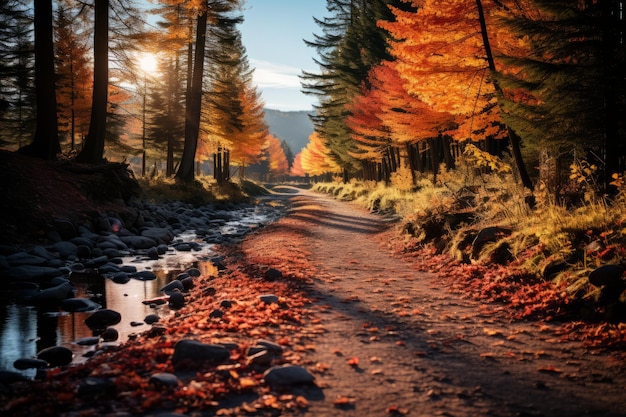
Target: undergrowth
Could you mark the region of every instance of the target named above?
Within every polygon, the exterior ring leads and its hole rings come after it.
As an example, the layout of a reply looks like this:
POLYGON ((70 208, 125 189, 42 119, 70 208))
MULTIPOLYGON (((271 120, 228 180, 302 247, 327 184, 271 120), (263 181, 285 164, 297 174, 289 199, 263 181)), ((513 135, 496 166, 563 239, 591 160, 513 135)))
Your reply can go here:
MULTIPOLYGON (((479 150, 470 148, 454 170, 447 170, 443 165, 434 182, 432 175, 419 177, 407 187, 407 176, 392 177, 390 184, 352 181, 348 183, 334 182, 315 184, 314 190, 333 195, 339 199, 357 201, 372 212, 396 214, 399 218, 398 233, 403 236, 407 248, 430 248, 437 254, 443 254, 465 264, 506 266, 512 273, 535 277, 564 291, 569 298, 591 304, 603 311, 607 288, 592 285, 587 277, 593 270, 604 265, 626 266, 626 187, 620 174, 613 177, 620 192, 610 201, 596 191, 592 183, 593 170, 583 163, 572 164, 570 181, 580 197, 577 204, 566 206, 556 201, 540 184, 533 193, 521 186, 509 163, 493 160, 479 150)), ((618 297, 624 312, 622 319, 626 322, 626 297, 620 289, 608 288, 619 293, 611 297, 613 304, 618 297)))
POLYGON ((251 197, 269 194, 268 190, 261 185, 249 180, 241 179, 234 181, 229 181, 223 184, 219 184, 210 176, 198 176, 194 182, 190 183, 181 182, 174 179, 159 176, 154 178, 142 178, 138 180, 142 189, 144 200, 156 202, 179 201, 198 206, 220 203, 238 203, 249 202, 251 197))

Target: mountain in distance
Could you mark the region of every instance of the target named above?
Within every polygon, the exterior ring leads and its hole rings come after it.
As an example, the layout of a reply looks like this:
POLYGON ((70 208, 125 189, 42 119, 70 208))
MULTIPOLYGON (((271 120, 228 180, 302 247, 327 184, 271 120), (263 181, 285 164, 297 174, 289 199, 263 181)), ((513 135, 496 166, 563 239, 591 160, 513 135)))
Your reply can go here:
POLYGON ((265 120, 269 128, 270 133, 277 137, 280 141, 284 140, 289 146, 294 156, 298 154, 309 142, 309 137, 314 129, 313 124, 309 117, 310 111, 281 111, 265 108, 265 120))

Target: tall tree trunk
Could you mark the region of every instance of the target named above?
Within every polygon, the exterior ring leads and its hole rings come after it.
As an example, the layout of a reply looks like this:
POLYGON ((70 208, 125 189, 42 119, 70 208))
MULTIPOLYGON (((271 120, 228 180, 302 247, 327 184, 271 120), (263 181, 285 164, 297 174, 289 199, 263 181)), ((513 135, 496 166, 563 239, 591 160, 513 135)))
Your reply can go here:
POLYGON ((94 81, 92 101, 92 109, 88 134, 83 148, 76 159, 78 162, 93 163, 101 163, 103 159, 106 128, 106 122, 108 98, 108 26, 109 0, 95 0, 95 19, 94 42, 94 81))
MULTIPOLYGON (((496 70, 488 35, 484 12, 482 4, 482 0, 476 0, 478 11, 482 37, 488 64, 492 77, 495 89, 499 98, 502 99, 502 90, 496 78, 496 70)), ((507 130, 514 158, 523 186, 533 191, 534 186, 527 171, 526 166, 523 160, 521 152, 521 138, 511 128, 507 126, 507 130)))
POLYGON ((54 69, 53 21, 52 0, 36 0, 34 4, 35 59, 35 77, 36 115, 36 128, 32 143, 20 149, 24 153, 50 160, 54 160, 60 151, 57 116, 57 108, 54 69))
POLYGON ((617 27, 620 19, 624 20, 624 16, 619 14, 625 11, 620 11, 615 1, 609 0, 602 0, 602 46, 604 78, 605 126, 605 190, 610 195, 616 195, 617 188, 609 184, 613 181, 612 175, 620 172, 619 125, 618 94, 624 94, 623 83, 618 82, 618 77, 623 75, 623 61, 621 65, 621 73, 618 60, 621 55, 616 51, 616 47, 623 47, 623 32, 621 40, 618 36, 620 32, 617 27))
POLYGON ((202 85, 204 66, 204 59, 206 40, 207 18, 208 11, 206 1, 204 7, 198 18, 197 24, 192 79, 191 83, 187 92, 187 104, 185 114, 185 138, 182 158, 175 179, 185 182, 193 182, 194 178, 194 164, 199 134, 202 97, 202 85))

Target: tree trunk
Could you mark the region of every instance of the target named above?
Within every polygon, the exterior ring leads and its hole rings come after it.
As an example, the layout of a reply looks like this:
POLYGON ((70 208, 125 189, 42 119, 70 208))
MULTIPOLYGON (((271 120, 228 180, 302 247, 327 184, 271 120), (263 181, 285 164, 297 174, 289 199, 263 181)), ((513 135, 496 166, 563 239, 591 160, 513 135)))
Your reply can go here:
POLYGON ((609 184, 613 181, 612 175, 620 172, 619 125, 618 94, 625 94, 616 87, 624 84, 619 82, 617 75, 623 73, 618 70, 619 66, 618 60, 620 55, 616 53, 616 49, 624 39, 619 39, 617 33, 620 33, 616 27, 620 18, 624 19, 619 10, 613 9, 615 2, 610 0, 602 0, 602 45, 604 77, 605 117, 605 155, 604 184, 607 194, 614 196, 617 192, 617 188, 609 184))
POLYGON ((109 0, 95 0, 95 19, 94 42, 94 83, 92 101, 92 109, 88 134, 84 142, 83 148, 76 159, 78 162, 93 163, 101 163, 103 159, 106 127, 106 121, 108 97, 108 24, 109 0))
POLYGON ((36 107, 36 128, 32 143, 20 149, 21 152, 49 160, 54 160, 60 151, 57 116, 57 108, 54 69, 53 21, 52 0, 34 1, 35 62, 35 85, 36 107))
POLYGON ((437 182, 436 181, 439 168, 439 160, 438 153, 436 147, 436 139, 434 138, 429 138, 428 143, 430 150, 431 159, 433 175, 433 183, 437 182))
MULTIPOLYGON (((482 0, 476 0, 478 11, 482 37, 488 64, 492 77, 495 89, 499 99, 502 99, 502 90, 496 79, 496 70, 487 30, 483 7, 482 6, 482 0)), ((526 168, 521 152, 521 138, 509 127, 507 127, 510 142, 515 161, 523 186, 532 191, 534 187, 526 168)))
POLYGON ((187 102, 185 114, 185 135, 183 152, 178 171, 175 177, 178 180, 185 182, 194 182, 194 164, 199 134, 201 110, 202 98, 202 86, 204 66, 204 59, 206 39, 207 19, 208 9, 205 1, 205 6, 201 13, 198 17, 197 24, 193 68, 192 81, 187 92, 187 102))

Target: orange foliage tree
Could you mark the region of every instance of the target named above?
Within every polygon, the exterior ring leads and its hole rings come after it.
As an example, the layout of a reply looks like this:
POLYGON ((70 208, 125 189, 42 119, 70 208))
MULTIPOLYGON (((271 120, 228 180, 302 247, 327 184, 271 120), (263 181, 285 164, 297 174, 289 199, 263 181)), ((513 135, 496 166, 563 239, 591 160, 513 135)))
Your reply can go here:
POLYGON ((301 152, 300 162, 303 170, 310 175, 315 176, 331 173, 336 173, 341 171, 341 167, 335 162, 331 155, 331 152, 321 136, 317 132, 313 132, 309 137, 309 142, 307 145, 301 152))
POLYGON ((423 0, 410 2, 418 8, 417 12, 408 12, 393 7, 393 12, 396 18, 394 22, 379 21, 379 25, 388 30, 394 39, 390 43, 392 55, 396 58, 396 67, 400 76, 404 81, 408 93, 430 106, 435 112, 454 114, 457 128, 447 132, 455 140, 478 140, 486 137, 501 138, 505 136, 506 132, 501 122, 500 113, 494 86, 487 62, 476 2, 471 0, 460 1, 450 0, 423 0))
POLYGON ((278 177, 286 175, 289 171, 289 164, 280 141, 275 135, 268 134, 266 138, 268 144, 267 151, 269 162, 269 173, 271 179, 276 180, 278 177))

